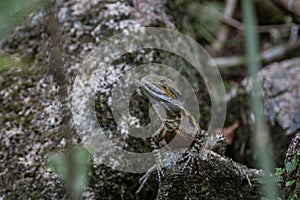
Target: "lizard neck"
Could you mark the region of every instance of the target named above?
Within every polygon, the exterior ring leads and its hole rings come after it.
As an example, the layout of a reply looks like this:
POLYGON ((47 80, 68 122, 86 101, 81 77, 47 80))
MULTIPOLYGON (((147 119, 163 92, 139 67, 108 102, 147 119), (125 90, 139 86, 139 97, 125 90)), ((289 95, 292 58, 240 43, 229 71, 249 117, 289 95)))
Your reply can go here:
POLYGON ((181 119, 179 116, 178 118, 174 118, 166 119, 164 122, 164 128, 167 132, 171 132, 179 128, 180 123, 181 119))
POLYGON ((167 110, 166 113, 166 117, 163 122, 164 123, 164 127, 167 132, 173 131, 177 129, 178 129, 179 126, 181 121, 181 111, 177 111, 175 112, 171 110, 167 110))
POLYGON ((190 113, 183 108, 181 108, 179 112, 167 112, 167 117, 164 122, 164 127, 167 132, 176 130, 180 128, 181 129, 189 130, 194 129, 194 130, 199 128, 198 124, 197 124, 195 119, 190 115, 190 113))

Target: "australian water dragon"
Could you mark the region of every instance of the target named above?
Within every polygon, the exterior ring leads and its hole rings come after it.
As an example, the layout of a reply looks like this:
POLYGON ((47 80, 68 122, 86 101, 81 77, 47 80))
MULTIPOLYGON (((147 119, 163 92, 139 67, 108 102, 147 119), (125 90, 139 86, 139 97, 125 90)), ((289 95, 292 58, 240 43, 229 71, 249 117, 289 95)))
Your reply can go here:
POLYGON ((175 146, 184 147, 190 147, 192 151, 199 151, 203 148, 214 151, 220 154, 224 154, 226 145, 224 138, 221 134, 211 134, 212 139, 208 140, 208 133, 200 128, 193 116, 183 107, 184 99, 181 93, 173 82, 169 79, 163 76, 152 75, 148 75, 141 80, 142 89, 149 99, 156 112, 162 121, 163 123, 161 128, 153 134, 151 139, 152 147, 155 149, 160 148, 158 143, 164 139, 167 144, 175 142, 171 141, 177 136, 178 136, 175 146))
MULTIPOLYGON (((187 157, 190 152, 198 152, 203 148, 214 151, 220 154, 224 154, 226 145, 223 135, 219 134, 213 134, 209 136, 207 132, 200 128, 196 121, 184 107, 184 98, 174 83, 169 79, 163 76, 151 75, 142 78, 141 85, 144 93, 146 94, 155 110, 162 122, 162 127, 154 133, 151 139, 151 145, 155 152, 159 152, 160 147, 160 143, 163 139, 169 145, 177 147, 188 147, 188 149, 183 153, 182 158, 187 157)), ((156 153, 156 167, 158 170, 159 175, 162 167, 161 160, 159 153, 156 153)), ((141 179, 145 181, 150 173, 147 173, 145 177, 141 179)))

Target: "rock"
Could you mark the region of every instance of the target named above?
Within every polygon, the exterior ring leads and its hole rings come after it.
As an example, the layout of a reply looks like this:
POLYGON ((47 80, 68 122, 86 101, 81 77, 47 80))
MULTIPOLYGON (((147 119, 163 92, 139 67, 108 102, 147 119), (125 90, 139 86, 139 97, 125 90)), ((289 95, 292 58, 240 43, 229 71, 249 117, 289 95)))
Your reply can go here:
POLYGON ((261 73, 262 84, 264 92, 264 101, 267 113, 268 118, 272 125, 279 124, 282 128, 286 130, 286 134, 292 134, 297 132, 300 128, 300 103, 299 99, 300 95, 300 58, 294 58, 294 59, 282 61, 282 62, 269 65, 262 70, 261 73))
POLYGON ((158 199, 258 199, 262 196, 261 189, 262 171, 260 170, 250 169, 211 151, 203 150, 199 154, 189 155, 190 161, 187 166, 185 162, 184 162, 166 166, 162 170, 164 175, 161 179, 158 197, 158 199))

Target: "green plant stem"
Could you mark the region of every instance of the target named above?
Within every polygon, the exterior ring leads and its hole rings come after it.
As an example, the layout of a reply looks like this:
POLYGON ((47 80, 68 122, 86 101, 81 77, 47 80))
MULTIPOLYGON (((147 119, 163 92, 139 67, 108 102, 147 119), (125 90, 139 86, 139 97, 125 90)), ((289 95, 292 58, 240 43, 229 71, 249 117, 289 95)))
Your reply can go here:
POLYGON ((254 128, 253 126, 254 132, 255 140, 254 140, 257 151, 258 159, 258 163, 265 172, 264 180, 265 186, 264 191, 264 195, 269 199, 277 199, 278 193, 275 181, 270 175, 274 168, 273 163, 271 152, 271 146, 269 143, 269 136, 263 113, 262 89, 261 89, 258 78, 258 72, 260 67, 259 56, 259 42, 257 33, 257 29, 256 18, 253 4, 253 0, 242 0, 243 17, 245 26, 245 33, 244 37, 245 43, 246 55, 248 72, 251 77, 253 85, 253 89, 251 97, 251 104, 255 119, 254 128))

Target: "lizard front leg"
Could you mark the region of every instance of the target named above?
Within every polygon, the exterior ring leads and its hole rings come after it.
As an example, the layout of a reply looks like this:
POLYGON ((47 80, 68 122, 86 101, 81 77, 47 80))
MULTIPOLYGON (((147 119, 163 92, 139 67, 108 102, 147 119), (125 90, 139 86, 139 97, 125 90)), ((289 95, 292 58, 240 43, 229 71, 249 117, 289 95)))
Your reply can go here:
POLYGON ((221 134, 216 134, 208 135, 208 132, 205 131, 201 129, 200 128, 197 132, 193 142, 190 148, 184 152, 181 158, 182 159, 179 159, 178 163, 183 162, 185 163, 183 167, 182 166, 181 171, 184 171, 187 166, 192 162, 194 158, 193 154, 197 154, 203 149, 207 149, 215 152, 221 155, 225 155, 226 146, 226 142, 224 136, 221 134))
POLYGON ((199 129, 190 148, 185 152, 187 153, 189 152, 198 153, 203 149, 205 149, 213 151, 221 155, 224 155, 226 150, 226 142, 225 138, 222 134, 218 133, 209 135, 205 130, 199 129))
POLYGON ((161 175, 163 175, 162 167, 163 165, 163 160, 161 155, 159 142, 163 140, 164 136, 164 128, 160 128, 154 133, 150 140, 151 146, 152 147, 155 158, 157 171, 158 171, 158 176, 160 182, 161 179, 161 175))
POLYGON ((163 166, 162 162, 162 158, 160 152, 160 147, 159 143, 162 139, 163 141, 164 133, 164 129, 163 127, 159 129, 151 136, 150 142, 151 146, 151 147, 153 150, 154 155, 156 163, 156 164, 149 169, 145 174, 143 177, 141 177, 139 181, 141 185, 140 186, 136 192, 137 193, 139 193, 147 181, 151 173, 156 169, 157 169, 159 182, 161 181, 161 174, 163 174, 162 167, 163 166))
POLYGON ((159 129, 151 136, 150 142, 151 146, 151 148, 154 150, 158 150, 160 149, 159 142, 163 140, 164 136, 164 131, 165 131, 163 127, 159 129))

